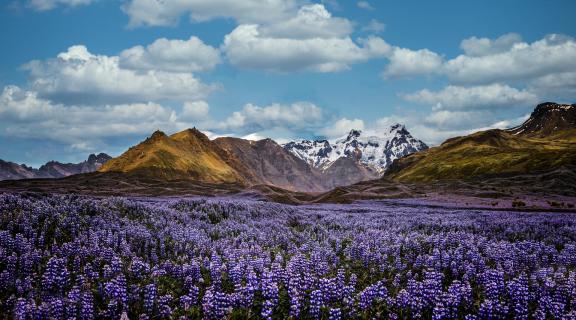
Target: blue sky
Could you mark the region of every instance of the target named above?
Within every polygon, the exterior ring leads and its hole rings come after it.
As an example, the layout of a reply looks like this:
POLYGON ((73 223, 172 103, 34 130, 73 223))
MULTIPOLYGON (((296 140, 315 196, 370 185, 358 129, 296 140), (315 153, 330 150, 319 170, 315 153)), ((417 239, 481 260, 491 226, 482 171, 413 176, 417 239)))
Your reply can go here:
POLYGON ((0 54, 0 159, 37 166, 49 160, 80 161, 95 151, 117 155, 158 128, 171 133, 194 125, 212 136, 271 137, 281 142, 297 138, 336 137, 353 128, 378 130, 396 122, 404 123, 413 135, 434 146, 446 138, 488 128, 512 126, 521 122, 539 101, 575 102, 576 89, 576 23, 573 18, 576 2, 567 0, 537 1, 526 0, 494 1, 373 1, 225 0, 177 0, 161 2, 151 0, 31 0, 2 3, 0 10, 0 34, 3 44, 0 54))

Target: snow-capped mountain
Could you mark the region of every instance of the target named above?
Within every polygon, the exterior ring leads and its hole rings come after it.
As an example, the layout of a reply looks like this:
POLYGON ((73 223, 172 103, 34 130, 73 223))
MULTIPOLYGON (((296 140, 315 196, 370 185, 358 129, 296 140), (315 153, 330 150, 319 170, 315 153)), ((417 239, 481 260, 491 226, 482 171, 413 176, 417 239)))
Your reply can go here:
POLYGON ((375 130, 371 131, 351 130, 349 134, 338 139, 332 140, 302 140, 294 141, 284 144, 284 148, 299 158, 304 160, 312 166, 319 169, 324 170, 328 168, 337 160, 344 157, 350 158, 367 166, 375 170, 381 174, 389 167, 394 160, 415 152, 423 150, 428 148, 425 143, 413 137, 402 124, 396 124, 385 130, 375 130))

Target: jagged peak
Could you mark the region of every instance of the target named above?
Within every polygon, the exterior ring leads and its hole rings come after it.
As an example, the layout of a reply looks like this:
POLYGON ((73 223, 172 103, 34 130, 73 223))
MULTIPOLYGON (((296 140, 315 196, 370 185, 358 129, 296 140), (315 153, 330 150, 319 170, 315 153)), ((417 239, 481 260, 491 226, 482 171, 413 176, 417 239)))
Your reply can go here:
POLYGON ((398 123, 397 123, 391 126, 389 132, 391 133, 395 132, 400 133, 406 135, 410 134, 406 128, 405 125, 398 123))
POLYGON ((106 161, 112 158, 112 157, 105 153, 101 153, 97 154, 90 154, 87 159, 86 161, 90 163, 102 160, 106 161))
POLYGON ((361 136, 362 132, 362 130, 356 129, 351 129, 347 136, 348 141, 349 140, 355 138, 357 138, 361 136))

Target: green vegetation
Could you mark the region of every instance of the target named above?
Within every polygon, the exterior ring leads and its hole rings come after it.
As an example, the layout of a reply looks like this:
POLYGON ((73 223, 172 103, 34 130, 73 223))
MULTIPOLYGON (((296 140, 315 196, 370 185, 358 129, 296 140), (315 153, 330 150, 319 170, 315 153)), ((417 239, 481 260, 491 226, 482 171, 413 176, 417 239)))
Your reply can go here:
POLYGON ((525 137, 511 134, 501 130, 488 130, 467 136, 450 139, 439 146, 401 159, 390 169, 389 177, 396 181, 409 182, 429 182, 441 180, 465 179, 544 171, 576 163, 576 130, 565 131, 560 134, 544 138, 525 137))

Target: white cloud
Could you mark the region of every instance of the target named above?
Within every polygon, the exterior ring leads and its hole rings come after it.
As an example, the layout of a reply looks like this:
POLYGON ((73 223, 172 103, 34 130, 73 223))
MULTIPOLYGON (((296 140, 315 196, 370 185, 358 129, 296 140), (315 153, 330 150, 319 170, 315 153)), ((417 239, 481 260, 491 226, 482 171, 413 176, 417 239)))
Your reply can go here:
POLYGON ((324 113, 322 109, 314 104, 309 102, 297 102, 289 105, 273 104, 262 107, 252 104, 246 104, 241 111, 233 112, 225 121, 214 124, 215 129, 226 130, 233 130, 239 132, 249 132, 251 133, 268 129, 277 128, 287 128, 292 130, 301 129, 307 129, 319 127, 324 119, 324 113))
POLYGON ((496 84, 477 86, 470 87, 454 86, 450 85, 439 91, 434 92, 426 89, 411 94, 401 95, 405 100, 425 104, 434 105, 436 110, 445 109, 449 110, 484 109, 532 105, 538 102, 538 98, 534 93, 524 90, 519 90, 506 85, 496 84))
POLYGON ((558 95, 565 96, 569 99, 573 99, 576 94, 576 71, 572 72, 564 72, 546 75, 541 77, 539 77, 530 82, 533 91, 537 92, 541 95, 558 95))
POLYGON ((427 49, 413 50, 396 47, 391 52, 391 53, 388 57, 390 61, 382 74, 384 78, 400 78, 433 73, 438 71, 442 64, 442 57, 435 53, 427 49))
POLYGON ((345 118, 341 118, 333 123, 332 125, 323 129, 318 132, 323 135, 329 138, 334 138, 342 136, 348 134, 352 129, 363 130, 364 128, 364 121, 360 119, 352 119, 352 120, 345 118))
POLYGON ((357 4, 358 8, 371 11, 372 10, 374 10, 374 7, 367 1, 358 1, 357 4))
POLYGON ((186 120, 200 120, 208 118, 210 108, 207 102, 203 101, 193 101, 191 102, 185 102, 182 108, 182 112, 179 118, 186 120))
POLYGON ((507 81, 516 81, 529 82, 530 80, 550 75, 576 71, 576 41, 570 37, 554 34, 532 43, 517 42, 518 39, 509 40, 507 45, 497 45, 500 38, 479 48, 477 40, 471 41, 477 45, 465 45, 467 53, 471 52, 475 55, 461 55, 451 60, 447 61, 442 71, 453 81, 467 83, 485 83, 507 81))
POLYGON ((481 38, 473 37, 466 39, 461 42, 460 48, 469 56, 473 56, 478 57, 496 54, 508 51, 516 44, 522 42, 522 39, 520 35, 515 33, 509 33, 505 34, 494 40, 487 38, 481 38))
POLYGON ((475 127, 483 125, 487 116, 486 112, 470 111, 437 110, 425 117, 423 123, 429 125, 433 125, 435 128, 444 130, 449 129, 461 129, 475 127))
POLYGON ((43 61, 32 61, 24 67, 29 71, 31 80, 30 87, 42 96, 58 102, 89 104, 153 101, 158 100, 187 101, 200 99, 205 97, 218 87, 211 85, 206 85, 189 73, 176 73, 157 70, 137 71, 125 69, 120 66, 118 56, 95 55, 89 52, 85 46, 78 45, 71 47, 65 52, 59 54, 56 58, 43 61))
POLYGON ((573 73, 576 73, 576 40, 572 37, 556 34, 549 35, 540 40, 531 43, 523 42, 518 34, 508 33, 494 40, 474 37, 463 40, 460 46, 466 53, 445 61, 441 56, 427 49, 416 50, 394 47, 389 56, 390 63, 385 69, 383 73, 384 78, 399 78, 420 75, 445 75, 452 83, 461 84, 521 83, 536 90, 556 87, 569 90, 573 82, 573 73), (553 85, 554 79, 558 79, 558 83, 553 85))
POLYGON ((358 46, 350 37, 338 38, 322 38, 298 39, 265 37, 261 34, 259 25, 240 25, 232 32, 226 36, 222 48, 228 59, 233 65, 244 68, 281 72, 309 71, 322 72, 335 72, 348 69, 351 64, 364 61, 382 55, 387 46, 383 40, 375 38, 369 38, 364 42, 362 47, 358 46))
POLYGON ((390 46, 382 39, 375 37, 353 41, 350 35, 353 31, 352 23, 345 19, 332 16, 322 4, 304 5, 290 18, 280 21, 270 22, 262 24, 241 24, 225 37, 224 42, 221 48, 232 65, 243 68, 254 69, 283 73, 304 71, 319 72, 336 72, 349 69, 352 64, 361 62, 378 57, 383 57, 390 52, 390 46))
POLYGON ((59 6, 77 7, 78 6, 89 5, 97 0, 30 0, 28 2, 28 6, 35 10, 40 11, 46 11, 51 10, 59 6))
POLYGON ((386 26, 385 24, 375 19, 371 19, 370 22, 362 29, 365 31, 376 33, 381 33, 385 30, 386 26))
POLYGON ((72 149, 88 148, 93 142, 105 138, 147 134, 157 129, 172 131, 183 129, 191 125, 187 122, 180 120, 176 111, 155 103, 140 103, 92 106, 64 105, 39 98, 35 92, 27 91, 15 86, 6 86, 0 96, 0 121, 3 135, 25 138, 38 138, 69 143, 72 149))
POLYGON ((348 20, 343 18, 333 17, 329 11, 321 4, 305 5, 300 8, 295 16, 285 20, 279 21, 261 26, 259 32, 263 37, 274 38, 304 39, 317 38, 338 38, 348 36, 353 30, 353 26, 348 20))
POLYGON ((186 40, 169 40, 165 38, 158 39, 146 47, 140 46, 136 46, 121 52, 119 60, 119 64, 121 68, 140 70, 158 70, 170 72, 180 72, 184 73, 191 72, 211 70, 220 62, 220 55, 219 50, 203 43, 199 38, 193 36, 186 40))
POLYGON ((295 0, 244 0, 240 1, 234 0, 172 0, 168 1, 150 0, 131 0, 122 8, 130 19, 129 26, 134 27, 145 25, 154 26, 168 26, 177 24, 181 16, 188 15, 192 21, 204 21, 216 18, 231 18, 236 20, 241 23, 259 23, 271 21, 278 21, 286 18, 286 16, 295 11, 297 4, 295 0))

